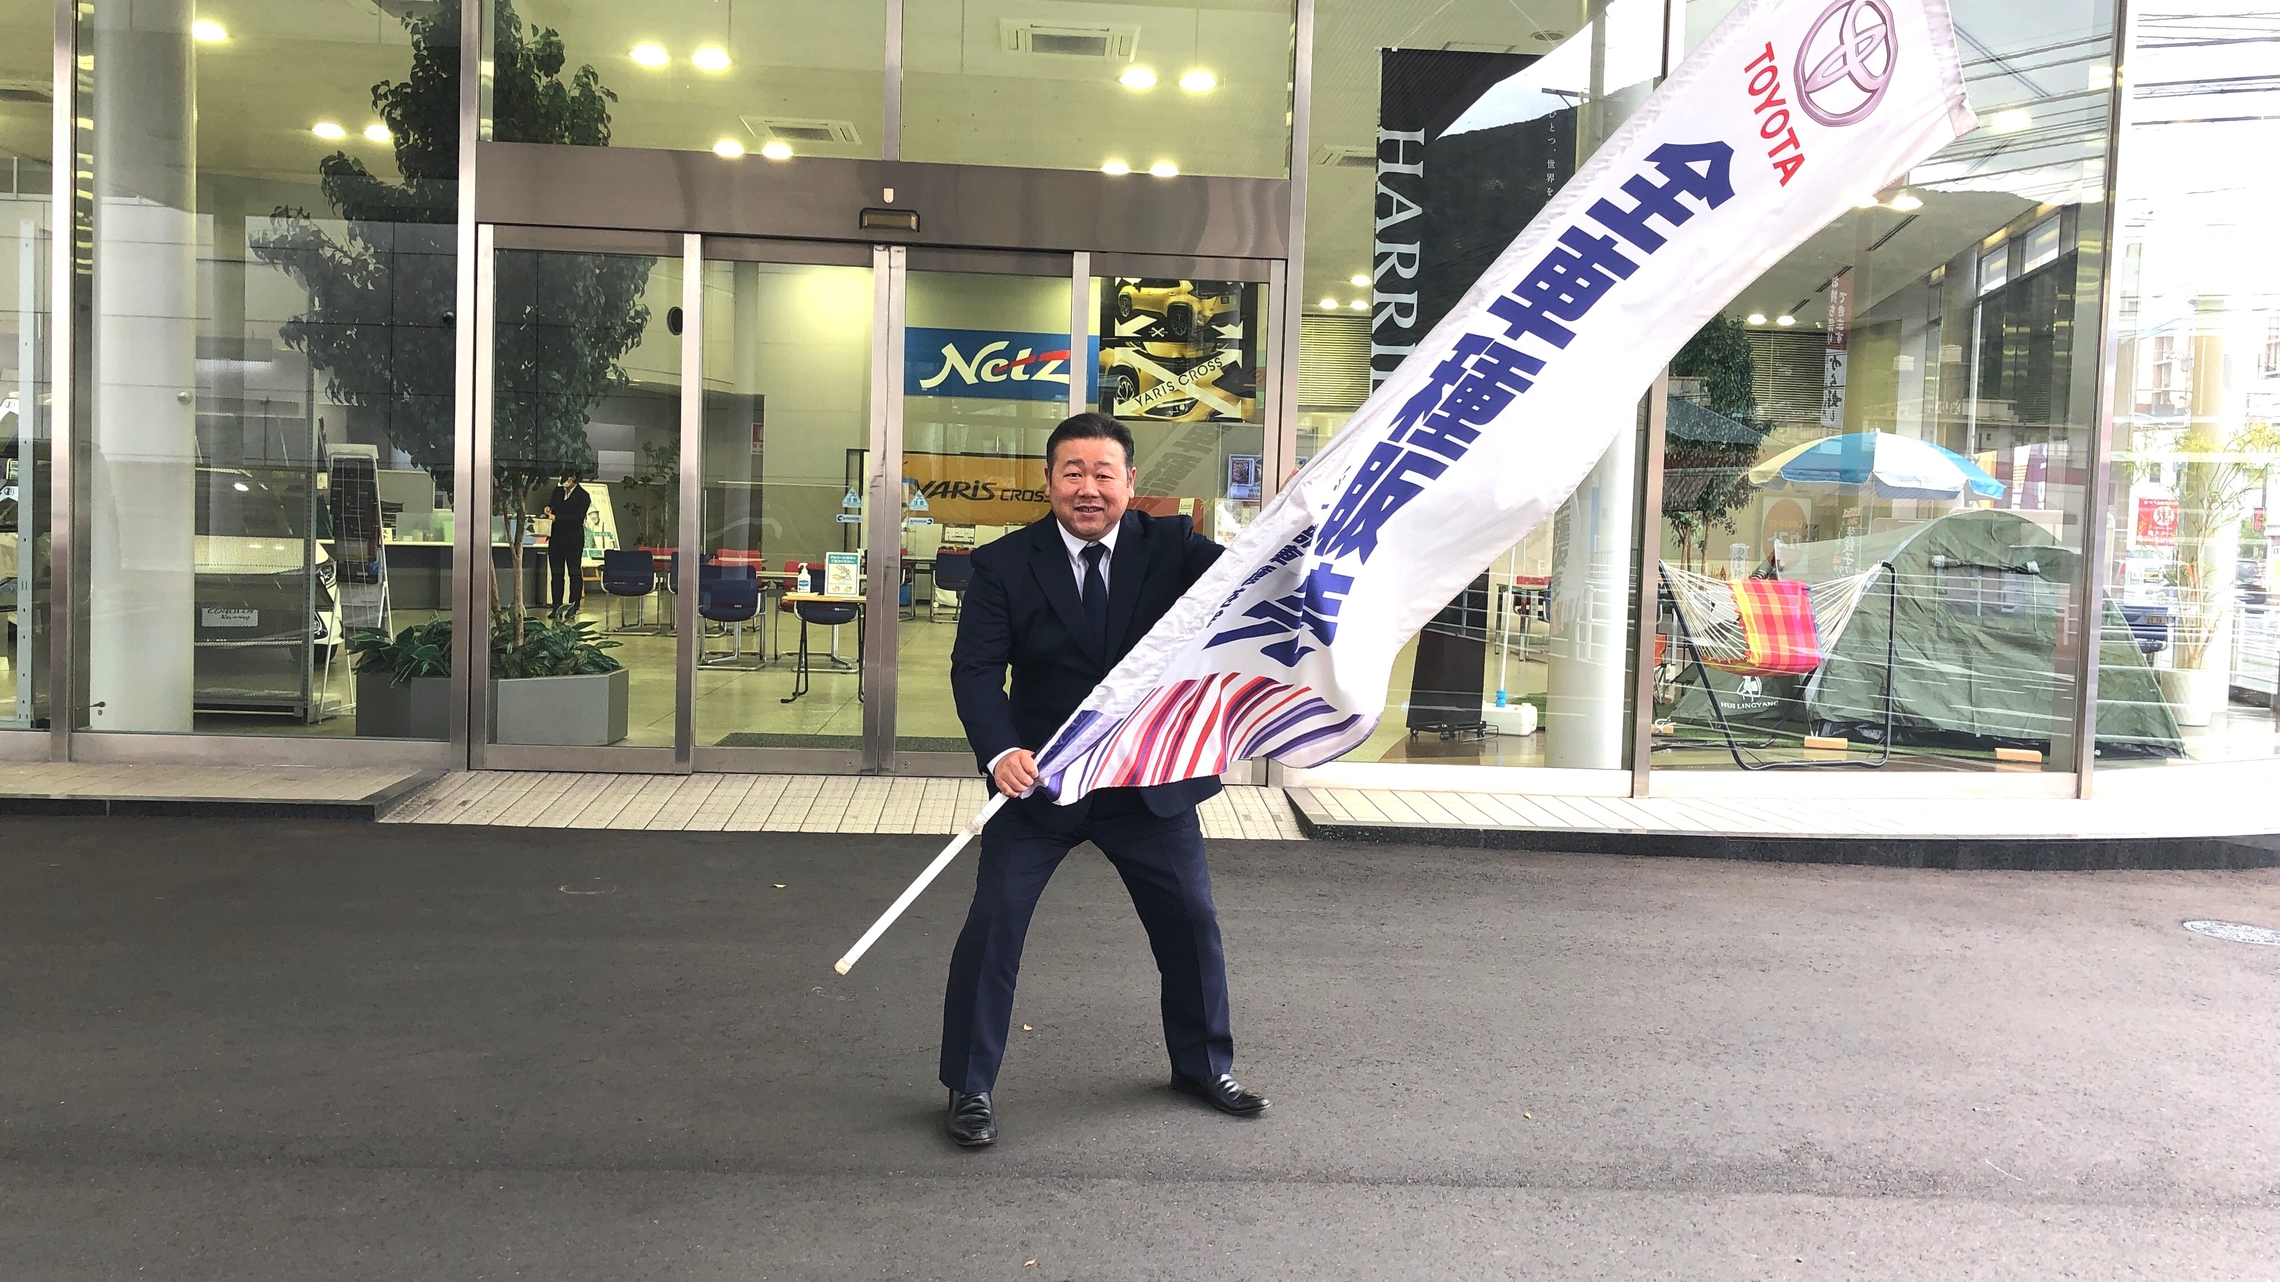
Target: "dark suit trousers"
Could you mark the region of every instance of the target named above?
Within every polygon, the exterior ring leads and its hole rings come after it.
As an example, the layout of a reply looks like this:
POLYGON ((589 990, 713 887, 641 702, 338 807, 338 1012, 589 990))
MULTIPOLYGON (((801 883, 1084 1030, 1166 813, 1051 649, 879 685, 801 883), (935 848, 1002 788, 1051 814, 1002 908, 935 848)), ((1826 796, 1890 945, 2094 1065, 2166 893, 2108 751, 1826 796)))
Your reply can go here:
POLYGON ((574 609, 581 604, 583 587, 582 547, 565 547, 559 551, 550 544, 548 549, 549 579, 549 606, 569 605, 574 609))
POLYGON ((1232 1042, 1222 948, 1199 821, 1193 808, 1167 819, 1148 812, 1135 789, 1108 789, 1095 794, 1086 821, 1070 831, 1050 831, 1032 822, 1018 805, 1003 809, 982 833, 975 896, 952 957, 945 1002, 940 1081, 950 1089, 968 1092, 992 1091, 1005 1050, 1018 971, 1031 916, 1047 881, 1071 848, 1089 839, 1118 869, 1147 933, 1161 977, 1161 1016, 1172 1069, 1207 1081, 1232 1070, 1232 1042))

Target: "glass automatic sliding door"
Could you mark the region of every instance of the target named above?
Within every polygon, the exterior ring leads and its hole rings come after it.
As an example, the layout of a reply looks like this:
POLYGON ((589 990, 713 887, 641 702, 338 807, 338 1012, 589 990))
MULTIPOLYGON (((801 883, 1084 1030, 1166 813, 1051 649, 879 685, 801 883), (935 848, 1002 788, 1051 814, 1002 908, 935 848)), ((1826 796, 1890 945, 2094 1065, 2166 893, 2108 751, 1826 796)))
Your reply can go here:
POLYGON ((870 246, 803 246, 709 239, 705 246, 702 444, 699 461, 699 652, 695 669, 694 726, 698 767, 853 772, 864 764, 867 605, 862 596, 874 430, 872 397, 876 284, 870 246))
POLYGON ((1048 514, 1043 447, 1053 427, 1076 409, 1099 408, 1134 424, 1146 511, 1191 513, 1205 533, 1227 540, 1256 510, 1264 488, 1264 287, 1256 281, 1084 274, 1073 256, 499 228, 485 262, 488 332, 476 457, 478 508, 476 606, 488 610, 486 684, 474 694, 479 765, 496 768, 966 774, 973 767, 947 683, 948 659, 974 549, 1048 514))
MULTIPOLYGON (((1068 256, 928 253, 914 250, 904 284, 901 443, 900 621, 896 658, 894 745, 902 765, 965 772, 974 767, 947 681, 950 648, 973 550, 1047 514, 1044 446, 1053 427, 1072 412, 1071 379, 1086 379, 1092 361, 1071 359, 1071 260, 1068 256)), ((1090 384, 1079 382, 1079 401, 1090 384)))

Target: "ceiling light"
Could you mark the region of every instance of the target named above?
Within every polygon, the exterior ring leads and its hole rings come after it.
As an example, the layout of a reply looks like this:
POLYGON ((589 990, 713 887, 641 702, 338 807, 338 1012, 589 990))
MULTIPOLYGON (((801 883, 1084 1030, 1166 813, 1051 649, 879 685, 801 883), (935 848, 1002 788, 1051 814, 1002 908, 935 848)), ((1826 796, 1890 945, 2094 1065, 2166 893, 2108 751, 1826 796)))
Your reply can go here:
POLYGON ((729 56, 725 51, 715 47, 707 47, 700 49, 691 55, 691 62, 700 69, 709 72, 725 71, 731 64, 729 56))
POLYGON ((670 61, 668 53, 659 45, 645 42, 634 47, 629 53, 630 58, 641 66, 655 68, 664 66, 670 61))
POLYGON ((1873 193, 1865 193, 1855 198, 1853 206, 1857 209, 1871 209, 1876 207, 1881 203, 1877 195, 1873 193))
POLYGON ((1161 178, 1166 178, 1177 176, 1179 171, 1176 165, 1168 161, 1160 161, 1151 165, 1148 171, 1150 175, 1161 178))
POLYGON ((732 159, 742 157, 746 152, 745 147, 738 141, 732 138, 724 138, 714 144, 712 150, 715 154, 724 158, 732 159))
POLYGON ((236 492, 245 493, 250 492, 250 486, 243 481, 233 482, 233 488, 236 492))
POLYGON ((2025 108, 2011 108, 1994 113, 1987 123, 1987 128, 1992 132, 2000 134, 2016 133, 2025 130, 2032 122, 2032 113, 2025 108))
POLYGON ((1775 317, 1775 325, 1780 326, 1787 327, 1795 324, 1795 317, 1789 314, 1783 314, 1775 317))
POLYGON ((1126 163, 1119 160, 1111 160, 1100 166, 1102 173, 1114 176, 1121 176, 1128 175, 1131 171, 1130 166, 1126 163))
POLYGON ((1367 300, 1359 299, 1354 299, 1349 304, 1350 309, 1357 311, 1366 311, 1370 308, 1367 300))
POLYGON ((1335 311, 1338 307, 1338 303, 1336 299, 1331 297, 1325 297, 1320 300, 1319 306, 1322 310, 1329 311, 1335 311))
POLYGON ((1767 319, 1766 315, 1761 312, 1751 312, 1746 319, 1748 324, 1753 325, 1762 325, 1766 323, 1767 319))
POLYGON ((365 138, 374 142, 384 143, 392 140, 392 133, 385 124, 375 123, 366 127, 362 132, 365 138))
POLYGON ((1211 72, 1199 69, 1189 71, 1182 75, 1178 83, 1183 90, 1195 93, 1207 92, 1217 87, 1218 81, 1211 72))
POLYGON ((1910 212, 1921 208, 1923 204, 1921 199, 1904 191, 1894 196, 1888 203, 1891 209, 1902 212, 1910 212))
POLYGON ((780 161, 792 158, 793 150, 789 143, 780 139, 772 139, 761 147, 760 154, 767 159, 780 161))
POLYGON ((209 20, 199 20, 192 23, 191 32, 194 39, 203 43, 220 43, 228 40, 228 32, 220 23, 209 20))
POLYGON ((346 136, 346 130, 338 124, 329 121, 316 123, 310 131, 320 138, 330 141, 339 140, 346 136))
POLYGON ((1132 67, 1123 72, 1119 77, 1119 83, 1131 89, 1142 90, 1154 87, 1158 79, 1152 70, 1142 67, 1132 67))
POLYGON ((1368 287, 1373 282, 1369 274, 1358 273, 1350 277, 1349 284, 1358 287, 1368 287))

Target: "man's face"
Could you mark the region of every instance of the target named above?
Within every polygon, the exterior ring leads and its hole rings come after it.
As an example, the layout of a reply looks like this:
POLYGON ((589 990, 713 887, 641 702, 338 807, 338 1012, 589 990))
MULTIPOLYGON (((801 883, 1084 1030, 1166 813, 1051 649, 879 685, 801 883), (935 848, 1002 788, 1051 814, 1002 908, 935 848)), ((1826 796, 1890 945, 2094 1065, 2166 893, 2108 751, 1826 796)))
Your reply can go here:
POLYGON ((1048 491, 1052 512, 1064 528, 1083 541, 1097 540, 1117 524, 1129 505, 1134 477, 1122 444, 1109 438, 1083 438, 1061 442, 1049 463, 1048 491))

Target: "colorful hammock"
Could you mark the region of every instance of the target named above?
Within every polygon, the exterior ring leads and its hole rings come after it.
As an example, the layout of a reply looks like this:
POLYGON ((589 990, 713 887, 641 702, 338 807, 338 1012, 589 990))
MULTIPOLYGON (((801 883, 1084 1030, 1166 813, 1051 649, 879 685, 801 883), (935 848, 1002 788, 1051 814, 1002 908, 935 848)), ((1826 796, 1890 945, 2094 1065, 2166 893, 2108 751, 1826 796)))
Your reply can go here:
POLYGON ((1811 584, 1796 581, 1752 578, 1726 580, 1683 570, 1665 563, 1660 567, 1677 608, 1683 616, 1695 650, 1706 664, 1737 675, 1764 676, 1809 674, 1821 666, 1882 565, 1858 575, 1811 584))

